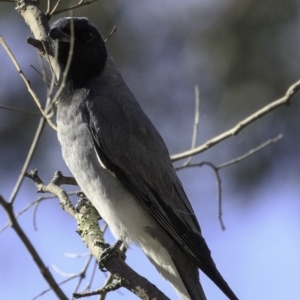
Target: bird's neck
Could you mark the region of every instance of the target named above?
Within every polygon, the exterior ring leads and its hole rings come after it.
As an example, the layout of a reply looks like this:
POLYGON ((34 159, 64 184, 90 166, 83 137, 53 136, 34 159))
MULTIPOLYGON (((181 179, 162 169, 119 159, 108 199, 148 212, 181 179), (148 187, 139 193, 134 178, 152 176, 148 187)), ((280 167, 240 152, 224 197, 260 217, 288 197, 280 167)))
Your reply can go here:
POLYGON ((58 108, 61 106, 68 106, 72 103, 73 104, 78 102, 78 106, 79 105, 84 102, 87 98, 89 94, 91 81, 87 83, 83 84, 68 78, 65 81, 60 83, 64 86, 58 100, 58 108))

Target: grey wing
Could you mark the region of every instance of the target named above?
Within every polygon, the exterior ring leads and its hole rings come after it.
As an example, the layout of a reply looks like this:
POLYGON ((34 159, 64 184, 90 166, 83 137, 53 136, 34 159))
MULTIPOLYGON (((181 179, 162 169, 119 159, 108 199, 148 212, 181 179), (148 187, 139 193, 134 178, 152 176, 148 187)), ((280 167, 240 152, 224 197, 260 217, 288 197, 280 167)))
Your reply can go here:
POLYGON ((111 171, 148 211, 173 240, 179 245, 199 268, 231 299, 238 299, 232 291, 217 269, 213 260, 209 249, 203 237, 193 210, 171 163, 167 149, 161 137, 136 101, 129 101, 125 104, 115 103, 104 115, 100 108, 88 109, 88 116, 90 131, 94 141, 96 151, 105 167, 111 171), (114 115, 112 119, 110 112, 114 115))
POLYGON ((210 252, 201 234, 200 228, 192 208, 173 167, 165 144, 160 135, 135 100, 129 98, 128 101, 118 102, 114 100, 113 104, 106 103, 105 114, 103 108, 94 103, 88 109, 90 130, 94 140, 97 153, 107 169, 111 171, 150 213, 168 234, 176 241, 195 263, 199 267, 206 273, 214 264, 211 258, 210 252))

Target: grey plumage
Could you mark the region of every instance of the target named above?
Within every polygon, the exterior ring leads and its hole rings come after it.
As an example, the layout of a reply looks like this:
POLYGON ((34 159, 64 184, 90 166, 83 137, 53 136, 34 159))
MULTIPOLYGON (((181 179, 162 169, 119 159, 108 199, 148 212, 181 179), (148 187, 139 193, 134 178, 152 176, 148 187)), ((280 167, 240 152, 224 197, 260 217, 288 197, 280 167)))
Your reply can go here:
POLYGON ((63 18, 53 23, 49 36, 59 41, 58 62, 63 73, 68 58, 71 38, 70 19, 73 23, 75 43, 70 67, 64 89, 59 97, 57 117, 58 135, 64 159, 81 188, 108 224, 113 234, 127 244, 134 243, 141 247, 150 260, 164 277, 172 283, 177 292, 183 299, 202 300, 207 299, 199 282, 198 267, 232 300, 238 300, 218 271, 212 259, 193 210, 171 163, 168 151, 162 138, 137 102, 134 96, 123 80, 106 48, 104 41, 95 26, 85 18, 63 18))

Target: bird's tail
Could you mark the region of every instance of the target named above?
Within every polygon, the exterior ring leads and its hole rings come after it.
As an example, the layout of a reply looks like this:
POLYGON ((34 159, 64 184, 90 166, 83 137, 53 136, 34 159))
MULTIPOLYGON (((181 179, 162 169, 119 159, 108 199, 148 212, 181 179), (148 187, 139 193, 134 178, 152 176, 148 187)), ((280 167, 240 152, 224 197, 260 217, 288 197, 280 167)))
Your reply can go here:
POLYGON ((190 256, 195 263, 220 289, 230 300, 238 300, 237 296, 236 296, 222 276, 219 272, 213 260, 209 249, 204 239, 201 235, 195 233, 189 232, 189 241, 192 240, 193 244, 189 244, 192 250, 189 254, 191 254, 190 256))
POLYGON ((220 289, 230 300, 238 300, 237 296, 236 296, 227 283, 217 269, 216 269, 205 272, 203 269, 203 271, 220 289))
POLYGON ((180 278, 182 282, 182 286, 174 286, 174 287, 181 298, 185 300, 207 300, 204 292, 199 280, 199 273, 198 268, 187 256, 186 258, 184 253, 179 260, 172 259, 180 278))

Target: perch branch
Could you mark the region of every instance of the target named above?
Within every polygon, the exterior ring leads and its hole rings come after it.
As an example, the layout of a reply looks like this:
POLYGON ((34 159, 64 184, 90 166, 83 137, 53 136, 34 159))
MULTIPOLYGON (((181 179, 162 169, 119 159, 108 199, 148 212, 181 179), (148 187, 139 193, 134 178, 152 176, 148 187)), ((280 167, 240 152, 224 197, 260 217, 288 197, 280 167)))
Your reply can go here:
MULTIPOLYGON (((83 241, 89 249, 93 256, 99 261, 102 252, 107 248, 103 238, 101 230, 99 228, 98 220, 99 216, 98 213, 93 206, 81 200, 75 209, 69 199, 67 193, 58 185, 65 184, 69 179, 65 182, 65 178, 60 172, 56 172, 55 176, 48 185, 44 185, 38 174, 37 170, 34 170, 29 173, 26 173, 26 177, 32 178, 37 188, 38 192, 51 192, 59 198, 61 207, 73 217, 76 219, 78 228, 77 232, 79 233, 83 241)), ((166 300, 168 298, 146 279, 138 274, 132 269, 118 256, 113 256, 113 257, 104 262, 104 267, 111 273, 119 278, 120 278, 122 286, 129 290, 142 299, 159 299, 166 300)))

